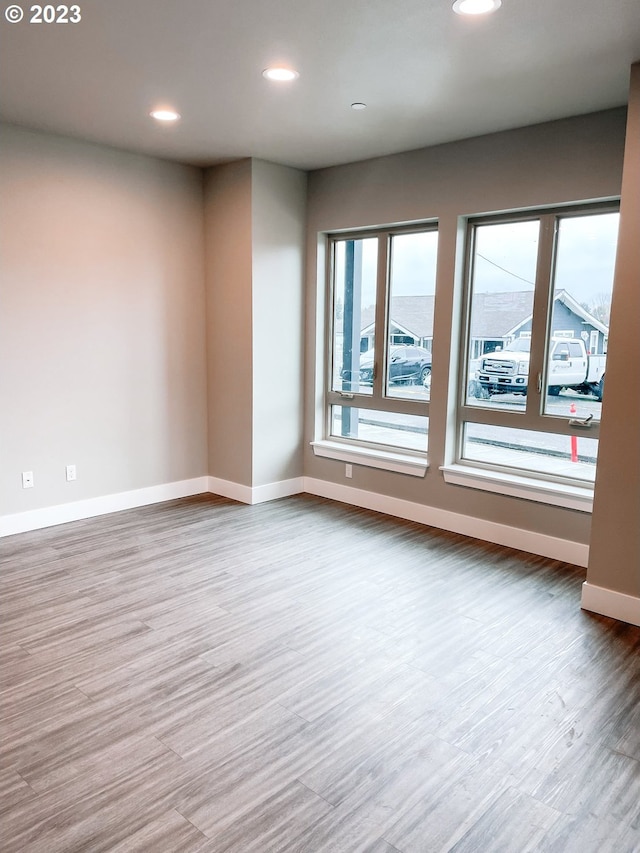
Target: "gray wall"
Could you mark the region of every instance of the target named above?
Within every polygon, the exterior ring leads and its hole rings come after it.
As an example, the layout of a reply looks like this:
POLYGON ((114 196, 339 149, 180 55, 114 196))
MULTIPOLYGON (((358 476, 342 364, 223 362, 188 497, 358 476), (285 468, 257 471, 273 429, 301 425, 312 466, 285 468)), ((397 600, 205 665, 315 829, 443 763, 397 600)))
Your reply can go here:
POLYGON ((0 513, 12 513, 201 476, 206 473, 205 305, 201 171, 71 140, 4 126, 1 131, 2 161, 0 173, 1 217, 0 362, 0 513), (35 489, 22 490, 21 471, 34 470, 35 489), (77 482, 65 482, 65 464, 77 464, 77 482))
POLYGON ((256 160, 245 160, 208 169, 205 178, 205 214, 207 305, 209 445, 209 475, 250 488, 302 476, 302 468, 304 276, 306 177, 304 172, 256 160))
POLYGON ((253 344, 252 335, 252 169, 250 159, 210 169, 205 174, 205 229, 206 243, 208 422, 209 475, 245 486, 252 486, 252 422, 253 418, 252 379, 253 344))
POLYGON ((306 193, 306 173, 254 159, 252 166, 253 348, 253 487, 303 476, 303 394, 304 260, 306 193))
MULTIPOLYGON (((620 193, 626 111, 616 110, 312 173, 308 185, 306 337, 302 333, 303 292, 300 280, 305 226, 305 176, 298 171, 249 159, 205 172, 201 171, 71 140, 3 127, 0 327, 0 513, 13 513, 210 474, 243 486, 257 486, 302 475, 344 484, 344 465, 314 457, 309 447, 322 399, 324 278, 319 233, 325 230, 439 218, 440 234, 430 434, 430 468, 424 480, 355 466, 350 486, 582 543, 589 542, 590 515, 445 484, 440 473, 448 424, 447 391, 454 382, 458 308, 461 290, 460 215, 615 196, 620 193), (19 472, 33 469, 37 487, 23 491, 19 472), (78 481, 65 483, 64 465, 78 466, 78 481), (303 383, 305 430, 301 425, 303 383)), ((637 311, 628 311, 637 295, 637 192, 631 159, 624 243, 616 275, 610 356, 628 364, 638 357, 637 311)), ((629 400, 625 385, 608 382, 595 515, 602 520, 597 540, 604 547, 614 523, 603 510, 623 480, 638 491, 638 472, 620 456, 617 446, 633 446, 633 438, 615 431, 629 400)), ((604 549, 590 582, 611 587, 604 549)), ((624 568, 616 586, 637 594, 624 568)))
POLYGON ((613 589, 640 598, 640 157, 640 63, 632 67, 631 86, 624 166, 619 239, 611 313, 611 330, 605 400, 601 430, 601 443, 595 492, 592 536, 587 579, 590 584, 613 589))
POLYGON ((451 420, 447 408, 447 390, 453 389, 458 333, 458 311, 461 293, 460 226, 460 216, 618 196, 620 192, 625 130, 625 110, 614 110, 314 172, 310 175, 308 201, 308 260, 307 365, 305 475, 345 485, 344 464, 315 457, 308 443, 314 438, 323 378, 316 365, 323 348, 323 260, 319 232, 349 228, 438 218, 440 231, 434 327, 433 372, 431 395, 429 448, 430 467, 424 479, 355 466, 350 486, 581 543, 589 542, 590 515, 444 483, 439 467, 445 460, 445 440, 451 420))

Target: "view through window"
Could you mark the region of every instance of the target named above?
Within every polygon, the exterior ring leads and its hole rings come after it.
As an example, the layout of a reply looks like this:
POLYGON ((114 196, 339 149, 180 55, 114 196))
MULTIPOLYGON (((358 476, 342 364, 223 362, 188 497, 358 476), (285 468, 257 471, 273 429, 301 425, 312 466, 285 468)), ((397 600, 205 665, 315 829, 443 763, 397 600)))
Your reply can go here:
POLYGON ((619 216, 615 205, 547 212, 536 215, 475 220, 469 224, 469 247, 465 373, 460 411, 459 458, 485 466, 525 470, 539 476, 587 482, 594 481, 597 456, 598 428, 605 385, 609 319, 619 216))
POLYGON ((428 432, 428 404, 430 400, 437 236, 435 225, 420 228, 382 230, 359 235, 341 235, 330 238, 332 254, 332 321, 330 385, 328 396, 329 435, 336 438, 426 453, 428 432))

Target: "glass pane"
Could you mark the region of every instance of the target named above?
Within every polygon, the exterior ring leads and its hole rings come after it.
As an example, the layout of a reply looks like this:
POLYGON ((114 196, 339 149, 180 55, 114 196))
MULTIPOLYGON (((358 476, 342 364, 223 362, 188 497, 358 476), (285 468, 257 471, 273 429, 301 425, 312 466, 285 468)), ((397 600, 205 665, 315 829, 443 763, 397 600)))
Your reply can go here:
POLYGON ((595 475, 598 447, 598 440, 584 437, 584 432, 578 436, 569 436, 503 427, 467 423, 464 430, 463 459, 533 472, 593 482, 595 475))
POLYGON ((373 370, 373 351, 375 332, 376 283, 377 271, 377 237, 342 241, 335 242, 333 342, 332 347, 332 390, 372 394, 373 370))
POLYGON ((389 397, 429 400, 430 396, 436 263, 438 237, 437 230, 419 233, 394 235, 391 245, 389 318, 388 323, 389 343, 386 392, 389 397))
POLYGON ((534 221, 510 222, 477 226, 474 231, 474 240, 470 327, 468 347, 467 386, 467 404, 488 408, 521 411, 525 408, 538 243, 539 223, 534 221))
POLYGON ((335 436, 346 437, 379 444, 389 445, 400 448, 422 451, 427 451, 428 421, 427 417, 385 412, 342 406, 332 406, 331 434, 335 436))
POLYGON ((599 420, 604 386, 610 310, 619 218, 618 212, 574 217, 564 217, 559 220, 557 255, 553 293, 552 330, 549 352, 545 414, 584 417, 590 415, 599 420))

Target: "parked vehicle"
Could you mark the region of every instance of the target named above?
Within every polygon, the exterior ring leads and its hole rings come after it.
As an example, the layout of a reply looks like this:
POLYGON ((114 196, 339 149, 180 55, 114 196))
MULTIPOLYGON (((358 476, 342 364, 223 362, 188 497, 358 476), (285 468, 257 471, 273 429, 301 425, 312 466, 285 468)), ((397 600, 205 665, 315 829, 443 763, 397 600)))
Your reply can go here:
MULTIPOLYGON (((598 401, 602 400, 605 376, 606 355, 593 356, 587 353, 584 341, 578 338, 552 337, 547 375, 548 395, 557 396, 563 388, 570 388, 580 393, 594 395, 598 401)), ((502 351, 497 351, 480 359, 471 390, 473 396, 483 398, 505 393, 526 395, 530 360, 530 338, 523 337, 515 340, 502 351)))
MULTIPOLYGON (((399 345, 390 347, 389 354, 389 383, 399 383, 428 385, 430 381, 432 357, 431 352, 421 347, 408 345, 399 345)), ((374 361, 374 350, 369 350, 361 355, 359 371, 360 383, 366 385, 373 385, 374 361)))

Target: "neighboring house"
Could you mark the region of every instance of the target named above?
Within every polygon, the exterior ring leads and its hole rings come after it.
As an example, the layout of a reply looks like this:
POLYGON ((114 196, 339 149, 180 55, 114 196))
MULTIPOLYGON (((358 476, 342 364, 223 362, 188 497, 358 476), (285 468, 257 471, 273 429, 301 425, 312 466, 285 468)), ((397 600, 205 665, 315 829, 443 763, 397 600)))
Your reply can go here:
MULTIPOLYGON (((552 333, 557 336, 581 338, 585 341, 585 346, 592 355, 605 354, 607 350, 609 329, 570 295, 567 290, 559 290, 555 295, 552 322, 552 333)), ((524 334, 531 331, 531 313, 525 320, 513 328, 508 335, 510 341, 524 334)))
MULTIPOLYGON (((434 319, 434 296, 403 296, 393 298, 389 329, 391 342, 395 344, 405 344, 422 346, 430 351, 432 346, 434 319)), ((373 347, 374 332, 374 310, 372 306, 362 310, 361 351, 365 351, 373 347)))
MULTIPOLYGON (((478 293, 474 295, 471 314, 471 347, 470 358, 474 359, 504 347, 516 338, 526 336, 531 333, 533 291, 478 293)), ((391 307, 390 334, 392 343, 418 345, 430 350, 432 345, 434 318, 434 296, 403 296, 393 298, 391 307)), ((608 337, 608 327, 591 314, 565 290, 559 290, 555 295, 552 330, 555 335, 582 338, 588 350, 593 354, 606 353, 608 337)), ((374 310, 372 306, 362 310, 361 351, 366 351, 374 346, 374 310)))

